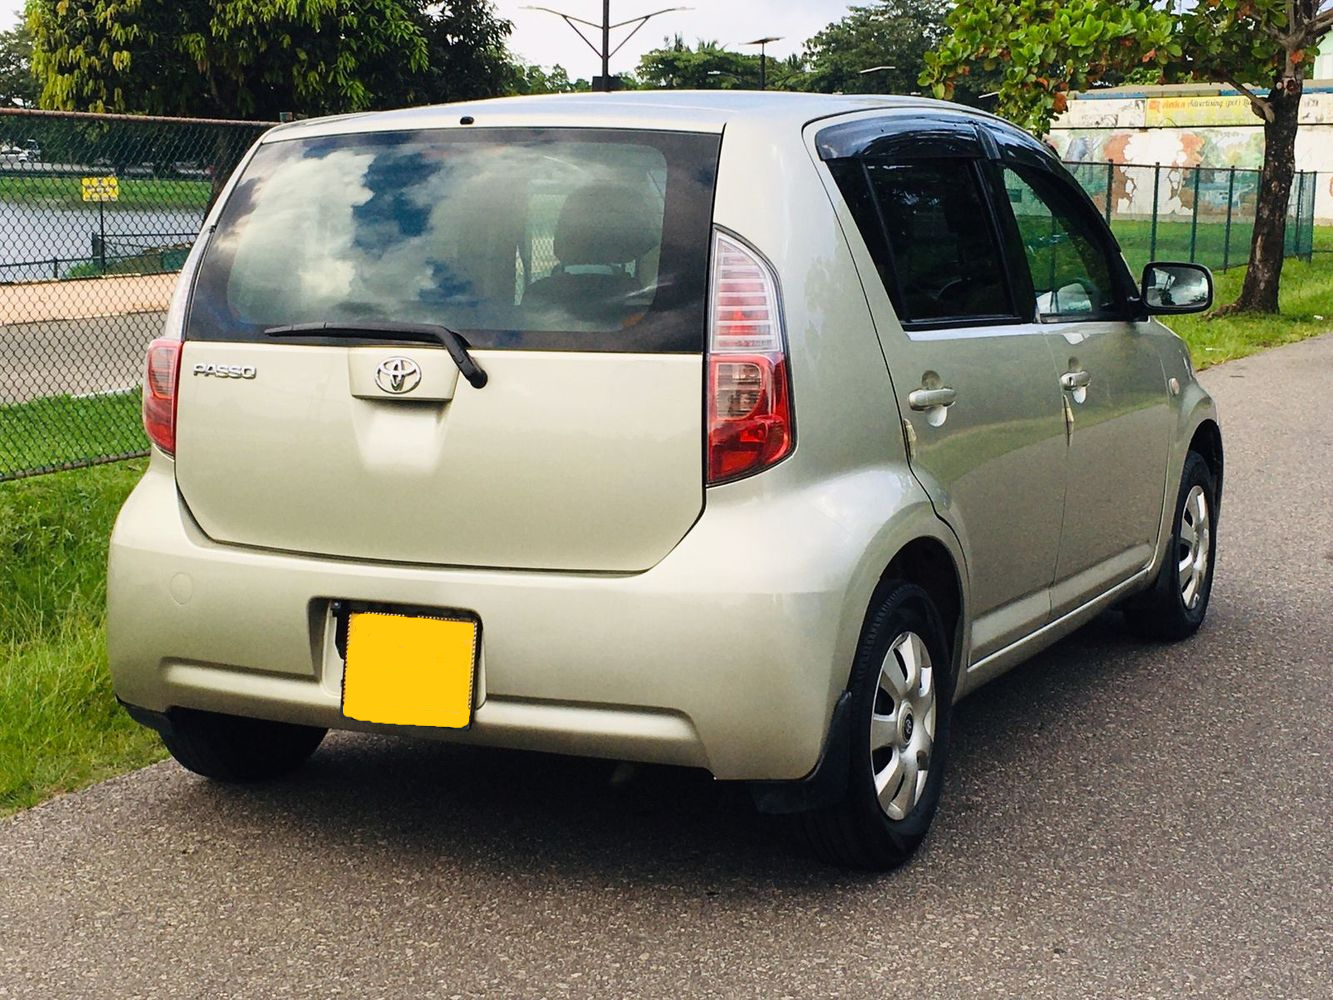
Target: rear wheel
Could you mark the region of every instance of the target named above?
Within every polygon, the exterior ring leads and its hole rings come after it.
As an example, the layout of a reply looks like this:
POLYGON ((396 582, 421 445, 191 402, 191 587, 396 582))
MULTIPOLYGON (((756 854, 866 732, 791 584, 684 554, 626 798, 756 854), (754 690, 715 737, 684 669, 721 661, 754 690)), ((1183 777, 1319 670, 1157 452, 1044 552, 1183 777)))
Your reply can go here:
POLYGON ((312 755, 326 734, 327 729, 192 710, 181 709, 171 712, 171 728, 161 736, 173 758, 185 768, 204 777, 231 782, 256 781, 276 777, 296 769, 312 755))
POLYGON ((804 841, 820 859, 839 866, 873 870, 888 870, 905 862, 924 839, 938 804, 947 752, 953 684, 949 646, 938 612, 925 590, 912 584, 893 586, 871 615, 861 641, 852 673, 852 736, 847 789, 842 799, 832 806, 797 816, 797 828, 804 841))
POLYGON ((1170 641, 1181 640, 1195 633, 1203 622, 1210 599, 1216 543, 1216 490, 1214 477, 1206 461, 1197 452, 1189 452, 1185 462, 1176 506, 1172 533, 1162 567, 1152 588, 1126 602, 1123 608, 1127 623, 1133 631, 1146 637, 1170 641))

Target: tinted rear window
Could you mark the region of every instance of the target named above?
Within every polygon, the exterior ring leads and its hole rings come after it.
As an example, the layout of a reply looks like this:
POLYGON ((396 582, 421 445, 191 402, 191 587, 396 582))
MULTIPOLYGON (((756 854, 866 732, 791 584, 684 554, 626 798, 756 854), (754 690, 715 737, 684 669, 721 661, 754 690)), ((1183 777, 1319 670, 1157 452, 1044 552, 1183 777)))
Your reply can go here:
POLYGON ((266 327, 313 322, 399 321, 441 324, 461 333, 473 347, 605 351, 702 351, 708 247, 719 140, 715 135, 580 129, 475 129, 363 134, 271 142, 259 147, 218 220, 196 282, 186 334, 191 340, 263 340, 266 327))

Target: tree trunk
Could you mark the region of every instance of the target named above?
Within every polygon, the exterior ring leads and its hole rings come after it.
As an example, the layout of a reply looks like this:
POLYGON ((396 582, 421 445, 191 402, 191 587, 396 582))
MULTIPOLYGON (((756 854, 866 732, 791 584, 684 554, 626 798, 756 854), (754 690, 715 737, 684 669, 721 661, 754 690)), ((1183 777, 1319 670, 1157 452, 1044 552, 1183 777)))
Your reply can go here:
POLYGON ((1295 167, 1295 149, 1302 89, 1301 80, 1293 79, 1294 89, 1275 88, 1269 96, 1274 118, 1264 124, 1265 148, 1251 246, 1250 261, 1240 296, 1226 311, 1272 313, 1279 312, 1279 284, 1284 261, 1287 218, 1295 167))

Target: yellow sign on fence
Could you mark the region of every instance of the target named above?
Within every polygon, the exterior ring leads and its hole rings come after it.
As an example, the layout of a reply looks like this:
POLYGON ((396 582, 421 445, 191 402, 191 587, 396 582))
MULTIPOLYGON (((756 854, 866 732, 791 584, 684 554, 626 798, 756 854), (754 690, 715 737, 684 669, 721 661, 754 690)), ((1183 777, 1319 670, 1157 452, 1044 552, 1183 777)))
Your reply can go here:
POLYGON ((103 176, 101 177, 85 177, 81 178, 82 200, 86 202, 96 202, 117 201, 119 191, 118 176, 103 176))

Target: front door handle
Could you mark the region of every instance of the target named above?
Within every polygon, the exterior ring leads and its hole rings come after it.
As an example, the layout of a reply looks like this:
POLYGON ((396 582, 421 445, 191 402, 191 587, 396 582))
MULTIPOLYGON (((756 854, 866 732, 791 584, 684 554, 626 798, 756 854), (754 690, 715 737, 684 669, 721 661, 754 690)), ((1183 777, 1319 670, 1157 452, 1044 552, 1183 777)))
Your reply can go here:
POLYGON ((908 397, 909 404, 912 409, 918 411, 924 411, 933 409, 937 407, 947 407, 953 405, 957 398, 957 391, 950 387, 942 387, 930 389, 921 388, 911 392, 908 397))
POLYGON ((1065 373, 1061 376, 1060 381, 1063 388, 1071 391, 1082 388, 1086 388, 1091 383, 1091 375, 1085 370, 1078 370, 1065 373))

